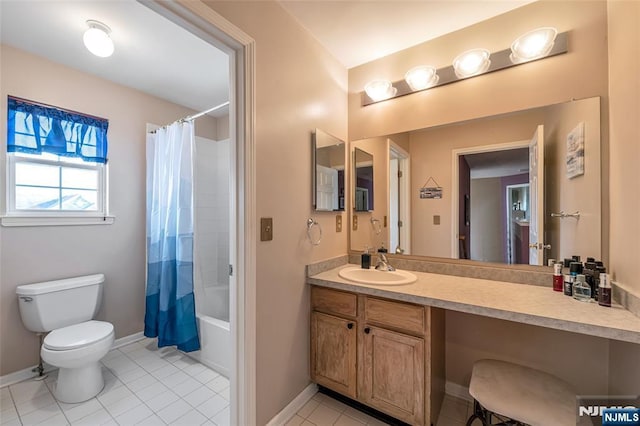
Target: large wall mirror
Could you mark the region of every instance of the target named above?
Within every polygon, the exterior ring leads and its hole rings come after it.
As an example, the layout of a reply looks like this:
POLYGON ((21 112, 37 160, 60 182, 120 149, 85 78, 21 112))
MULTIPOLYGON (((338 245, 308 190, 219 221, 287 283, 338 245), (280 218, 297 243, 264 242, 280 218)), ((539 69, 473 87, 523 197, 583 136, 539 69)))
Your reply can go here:
POLYGON ((561 259, 575 255, 598 258, 602 257, 601 214, 601 153, 600 98, 590 98, 516 112, 351 142, 356 149, 374 153, 371 160, 376 170, 376 210, 367 212, 372 218, 360 217, 360 226, 350 234, 351 249, 359 251, 366 245, 373 247, 385 246, 392 252, 431 257, 462 259, 496 263, 546 265, 549 259, 561 259), (376 218, 386 225, 381 230, 372 224, 376 218))
POLYGON ((316 129, 312 135, 313 188, 312 192, 313 196, 313 206, 316 211, 344 211, 345 207, 345 159, 346 155, 345 142, 319 129, 316 129))

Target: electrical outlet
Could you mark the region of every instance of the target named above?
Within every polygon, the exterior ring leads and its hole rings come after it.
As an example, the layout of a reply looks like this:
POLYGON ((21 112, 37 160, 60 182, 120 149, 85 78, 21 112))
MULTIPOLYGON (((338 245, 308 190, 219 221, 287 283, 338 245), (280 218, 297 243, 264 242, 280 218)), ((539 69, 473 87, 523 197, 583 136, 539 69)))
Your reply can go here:
POLYGON ((433 218, 433 224, 436 225, 440 225, 440 215, 434 215, 433 218))
POLYGON ((383 217, 383 225, 386 229, 387 225, 387 217, 385 214, 383 217))
POLYGON ((269 241, 273 240, 273 218, 260 218, 260 241, 269 241))
POLYGON ((353 231, 357 231, 358 229, 358 217, 357 215, 353 215, 352 218, 352 229, 353 231))
POLYGON ((342 232, 342 216, 340 215, 336 215, 336 231, 337 233, 342 232))

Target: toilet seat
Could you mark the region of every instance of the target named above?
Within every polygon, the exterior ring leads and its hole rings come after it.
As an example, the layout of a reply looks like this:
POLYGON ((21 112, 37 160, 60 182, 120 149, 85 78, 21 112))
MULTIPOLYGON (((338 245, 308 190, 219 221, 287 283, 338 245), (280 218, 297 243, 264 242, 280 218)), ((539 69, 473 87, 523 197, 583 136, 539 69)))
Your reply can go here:
POLYGON ((107 322, 90 320, 82 323, 69 326, 54 330, 45 337, 42 347, 52 351, 64 351, 86 347, 112 337, 114 329, 112 324, 107 322))

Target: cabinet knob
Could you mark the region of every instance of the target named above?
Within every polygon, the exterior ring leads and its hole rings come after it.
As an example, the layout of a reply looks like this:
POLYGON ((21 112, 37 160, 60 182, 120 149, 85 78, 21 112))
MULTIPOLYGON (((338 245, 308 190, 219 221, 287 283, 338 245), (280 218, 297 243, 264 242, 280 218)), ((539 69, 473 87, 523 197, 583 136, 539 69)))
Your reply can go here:
POLYGON ((369 334, 371 330, 370 329, 369 327, 365 327, 364 330, 364 332, 365 334, 369 334))
POLYGON ((347 326, 348 329, 352 329, 354 325, 353 323, 348 323, 347 326))

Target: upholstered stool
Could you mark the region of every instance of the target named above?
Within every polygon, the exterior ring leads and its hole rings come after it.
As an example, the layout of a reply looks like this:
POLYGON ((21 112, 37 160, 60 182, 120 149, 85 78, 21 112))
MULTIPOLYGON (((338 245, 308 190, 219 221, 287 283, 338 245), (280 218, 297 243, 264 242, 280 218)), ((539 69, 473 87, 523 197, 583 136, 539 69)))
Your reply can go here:
POLYGON ((490 425, 494 414, 502 424, 509 425, 527 424, 533 426, 559 426, 576 424, 576 395, 565 382, 550 374, 530 368, 507 362, 495 360, 479 360, 474 365, 471 378, 469 391, 474 400, 474 412, 467 422, 467 426, 471 426, 476 419, 481 420, 483 425, 490 425))

